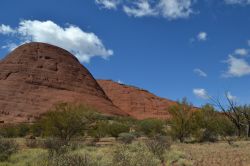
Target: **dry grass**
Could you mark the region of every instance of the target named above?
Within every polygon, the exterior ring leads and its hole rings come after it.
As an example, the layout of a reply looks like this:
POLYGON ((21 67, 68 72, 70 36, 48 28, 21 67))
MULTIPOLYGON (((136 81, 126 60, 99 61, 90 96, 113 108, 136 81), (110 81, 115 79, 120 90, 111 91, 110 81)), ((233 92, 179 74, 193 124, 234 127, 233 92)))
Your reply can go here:
POLYGON ((234 146, 231 146, 224 142, 216 143, 193 144, 179 144, 173 145, 173 148, 179 151, 180 151, 184 152, 187 159, 192 162, 194 166, 250 166, 250 142, 244 141, 239 141, 241 142, 236 142, 234 146))

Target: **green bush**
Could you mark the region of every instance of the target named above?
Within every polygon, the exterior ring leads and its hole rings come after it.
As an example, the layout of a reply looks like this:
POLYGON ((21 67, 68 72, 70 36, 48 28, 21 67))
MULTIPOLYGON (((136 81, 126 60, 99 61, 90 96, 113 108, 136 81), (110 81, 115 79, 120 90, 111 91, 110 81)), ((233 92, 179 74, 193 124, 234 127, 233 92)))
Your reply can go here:
POLYGON ((120 135, 118 134, 124 133, 128 133, 130 129, 130 125, 129 127, 128 125, 117 122, 114 122, 108 125, 108 134, 113 137, 117 137, 116 138, 120 135))
POLYGON ((56 105, 56 107, 52 110, 46 113, 43 117, 39 122, 43 129, 44 134, 43 135, 47 136, 58 137, 64 140, 69 141, 73 137, 77 135, 83 135, 85 129, 89 128, 89 124, 90 125, 95 122, 95 121, 99 116, 98 114, 94 112, 94 110, 88 107, 83 106, 79 105, 74 105, 66 103, 63 103, 56 105))
POLYGON ((139 121, 138 124, 138 128, 137 130, 142 132, 148 136, 154 136, 158 134, 164 134, 164 122, 162 120, 154 119, 147 119, 145 120, 139 121))
POLYGON ((5 125, 7 126, 2 126, 0 129, 0 135, 3 137, 7 138, 11 138, 18 137, 18 133, 17 128, 13 125, 5 125))
POLYGON ((2 137, 9 138, 23 137, 29 134, 30 130, 30 125, 28 124, 15 124, 10 125, 6 125, 1 127, 0 130, 0 134, 2 137))
POLYGON ((109 125, 108 121, 99 121, 89 130, 88 131, 88 135, 89 135, 95 138, 99 139, 104 137, 108 135, 109 135, 109 125))
POLYGON ((11 140, 0 139, 0 161, 4 161, 8 160, 10 156, 14 153, 16 153, 18 149, 18 145, 15 141, 11 140))
POLYGON ((119 145, 115 148, 113 156, 113 166, 156 166, 160 165, 160 160, 155 157, 153 153, 149 151, 149 150, 145 144, 136 142, 137 143, 119 145))

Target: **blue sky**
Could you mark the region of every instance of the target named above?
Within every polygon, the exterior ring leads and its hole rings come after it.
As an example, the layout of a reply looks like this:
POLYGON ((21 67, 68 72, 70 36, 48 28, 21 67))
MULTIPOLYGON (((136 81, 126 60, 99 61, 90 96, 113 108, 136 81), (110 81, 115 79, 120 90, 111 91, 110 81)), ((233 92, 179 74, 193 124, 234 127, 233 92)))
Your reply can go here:
POLYGON ((37 41, 46 42, 60 46, 74 53, 96 78, 105 79, 110 79, 146 89, 160 96, 175 100, 187 97, 194 105, 200 105, 207 102, 206 98, 207 94, 218 97, 223 95, 225 91, 229 91, 231 97, 241 103, 250 103, 250 27, 250 0, 155 0, 137 0, 133 1, 123 0, 46 0, 34 2, 33 0, 2 0, 0 7, 0 58, 2 59, 10 50, 23 43, 31 41, 37 41))

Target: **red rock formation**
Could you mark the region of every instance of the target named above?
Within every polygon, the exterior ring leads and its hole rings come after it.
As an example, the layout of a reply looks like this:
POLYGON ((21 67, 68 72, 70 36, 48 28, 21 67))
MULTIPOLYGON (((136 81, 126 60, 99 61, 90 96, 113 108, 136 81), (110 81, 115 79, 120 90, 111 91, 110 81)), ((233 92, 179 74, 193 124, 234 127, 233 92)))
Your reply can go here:
POLYGON ((138 119, 153 118, 157 118, 164 119, 169 118, 169 114, 167 110, 170 106, 172 106, 177 103, 163 98, 158 97, 151 93, 145 90, 140 89, 135 87, 125 85, 114 82, 110 80, 98 80, 98 82, 105 92, 108 97, 112 100, 114 104, 127 113, 133 117, 137 118, 138 119))
POLYGON ((87 69, 81 65, 75 57, 67 51, 58 47, 42 43, 28 43, 30 44, 25 44, 19 47, 12 52, 4 59, 0 61, 0 121, 5 121, 5 123, 14 122, 23 122, 32 121, 34 118, 47 111, 55 104, 59 102, 69 102, 85 104, 96 108, 103 113, 115 115, 127 115, 125 113, 115 106, 113 104, 105 94, 102 89, 87 69))

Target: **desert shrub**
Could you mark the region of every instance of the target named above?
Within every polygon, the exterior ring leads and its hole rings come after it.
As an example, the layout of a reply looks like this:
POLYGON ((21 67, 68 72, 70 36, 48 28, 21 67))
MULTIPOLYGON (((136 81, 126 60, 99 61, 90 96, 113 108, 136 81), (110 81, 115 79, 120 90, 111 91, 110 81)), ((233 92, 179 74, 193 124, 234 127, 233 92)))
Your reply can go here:
POLYGON ((35 139, 25 139, 25 145, 30 148, 37 148, 38 146, 39 145, 37 140, 35 139))
POLYGON ((173 166, 171 165, 182 166, 190 166, 194 165, 183 152, 175 150, 170 150, 172 151, 167 151, 166 156, 165 154, 166 158, 165 156, 166 160, 166 165, 173 166))
POLYGON ((0 161, 4 161, 8 160, 10 156, 14 153, 16 153, 18 149, 18 145, 15 141, 11 140, 0 139, 0 161))
POLYGON ((42 136, 43 132, 43 127, 41 123, 35 123, 31 125, 30 128, 32 135, 37 137, 42 136))
POLYGON ((161 136, 159 135, 157 136, 156 136, 151 139, 146 141, 146 144, 149 150, 163 163, 165 162, 165 155, 166 151, 170 149, 171 143, 169 138, 165 136, 161 136))
POLYGON ((12 124, 5 125, 1 127, 0 128, 0 135, 3 137, 10 138, 23 137, 29 134, 30 130, 30 125, 28 124, 22 123, 20 124, 14 124, 16 125, 12 124))
POLYGON ((89 155, 85 155, 71 154, 64 154, 66 155, 56 156, 54 157, 49 159, 48 164, 48 165, 53 166, 90 166, 91 164, 91 157, 90 159, 89 155))
POLYGON ((44 148, 48 149, 49 157, 51 157, 55 155, 60 155, 64 154, 69 151, 68 141, 62 140, 63 139, 53 138, 49 138, 45 140, 43 144, 44 148))
POLYGON ((43 128, 44 132, 44 135, 48 136, 57 137, 58 137, 64 140, 68 141, 74 136, 83 134, 85 129, 91 124, 95 121, 98 116, 98 114, 94 112, 94 110, 88 107, 83 106, 79 105, 78 106, 66 103, 62 103, 57 105, 56 105, 54 109, 46 113, 43 117, 39 123, 40 123, 43 128))
POLYGON ((23 137, 29 134, 30 130, 30 125, 28 124, 22 123, 24 124, 19 124, 15 126, 17 130, 17 133, 18 137, 23 137))
POLYGON ((99 121, 89 130, 88 131, 88 135, 89 135, 95 138, 99 139, 104 137, 108 135, 109 133, 109 125, 108 121, 99 121))
POLYGON ((143 120, 139 122, 138 123, 138 130, 142 132, 148 136, 153 136, 159 134, 164 134, 164 122, 160 120, 156 119, 145 119, 147 120, 143 120))
POLYGON ((52 157, 48 159, 48 164, 46 165, 55 166, 113 166, 111 152, 109 148, 107 149, 97 148, 91 147, 87 147, 85 148, 79 149, 75 151, 70 151, 67 153, 60 155, 55 155, 52 157))
POLYGON ((18 137, 18 133, 17 128, 13 125, 7 125, 0 127, 0 135, 3 137, 7 138, 11 138, 18 137))
POLYGON ((127 144, 132 143, 132 141, 137 137, 132 133, 121 133, 120 135, 119 133, 118 140, 121 142, 127 144))
POLYGON ((193 120, 192 125, 193 123, 193 129, 192 133, 196 139, 197 141, 202 142, 207 141, 212 142, 216 141, 219 135, 218 126, 219 128, 218 119, 219 113, 217 112, 216 111, 213 106, 207 104, 200 109, 202 110, 197 110, 193 115, 193 120))
POLYGON ((108 126, 108 131, 107 131, 110 136, 118 138, 117 137, 120 135, 118 134, 125 133, 129 132, 130 128, 128 125, 117 122, 112 122, 114 123, 110 123, 108 126))
POLYGON ((44 143, 46 141, 37 139, 26 138, 25 141, 25 145, 30 148, 44 148, 44 146, 45 148, 44 143))
POLYGON ((151 153, 145 144, 136 142, 136 143, 129 144, 127 145, 125 144, 119 145, 115 148, 113 156, 113 165, 116 166, 156 166, 160 164, 160 160, 157 159, 152 152, 151 153))
POLYGON ((169 109, 169 112, 171 116, 170 124, 171 128, 171 132, 170 133, 173 138, 176 138, 180 140, 180 142, 184 142, 185 138, 189 137, 191 134, 193 130, 193 126, 192 122, 193 118, 193 111, 194 113, 193 107, 190 103, 189 104, 185 98, 182 101, 173 106, 169 109))

